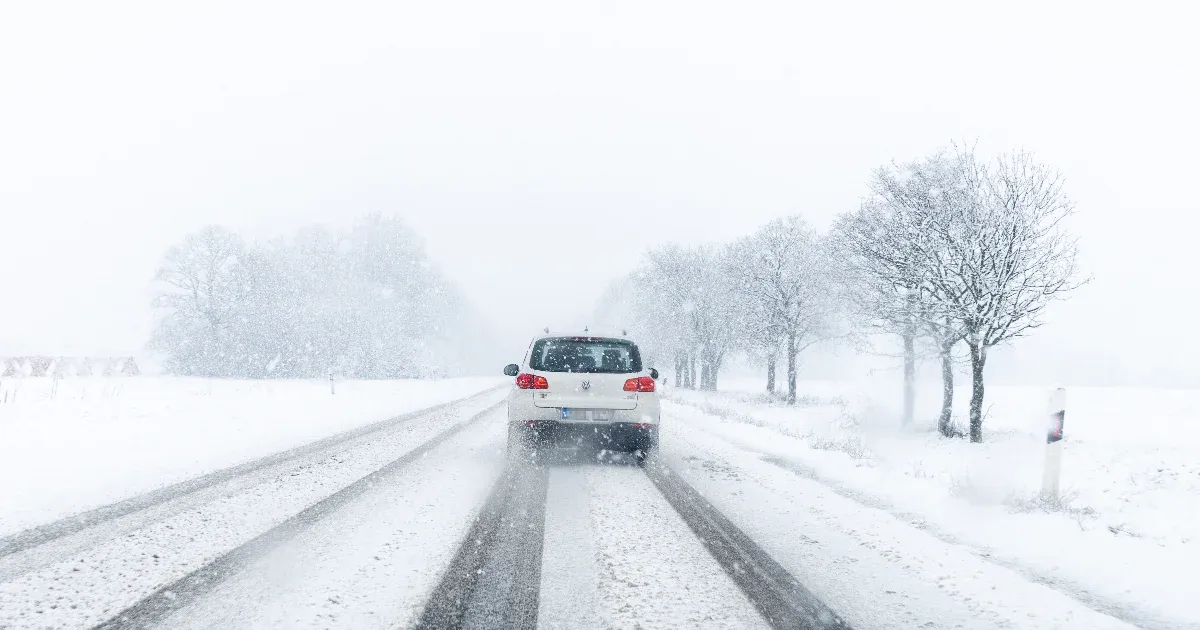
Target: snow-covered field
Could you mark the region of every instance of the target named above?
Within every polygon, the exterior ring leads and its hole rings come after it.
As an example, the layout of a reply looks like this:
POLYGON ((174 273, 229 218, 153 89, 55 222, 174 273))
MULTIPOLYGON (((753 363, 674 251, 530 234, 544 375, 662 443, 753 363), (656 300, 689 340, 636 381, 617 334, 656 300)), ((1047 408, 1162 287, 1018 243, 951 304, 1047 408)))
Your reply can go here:
MULTIPOLYGON (((725 383, 720 394, 673 390, 663 411, 746 449, 775 466, 818 480, 843 496, 900 519, 1037 581, 1092 602, 1094 608, 1125 610, 1128 618, 1170 620, 1188 626, 1200 623, 1193 576, 1200 555, 1200 392, 1134 389, 1072 388, 1068 393, 1060 501, 1039 501, 1045 433, 1048 388, 989 387, 984 445, 940 438, 932 431, 941 397, 935 384, 919 403, 917 427, 899 430, 895 410, 900 388, 858 383, 801 382, 798 408, 790 408, 761 396, 761 381, 738 380, 725 383)), ((964 422, 968 391, 957 392, 956 420, 964 422)))
POLYGON ((0 480, 0 536, 306 443, 379 420, 466 396, 506 382, 497 378, 463 378, 427 381, 337 381, 333 395, 326 381, 251 381, 156 377, 123 378, 33 379, 7 379, 0 383, 0 480))

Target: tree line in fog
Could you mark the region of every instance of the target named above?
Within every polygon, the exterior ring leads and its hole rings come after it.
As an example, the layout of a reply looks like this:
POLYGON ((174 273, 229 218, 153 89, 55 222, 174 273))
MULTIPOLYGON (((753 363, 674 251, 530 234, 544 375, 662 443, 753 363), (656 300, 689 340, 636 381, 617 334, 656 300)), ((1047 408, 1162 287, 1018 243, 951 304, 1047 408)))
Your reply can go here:
POLYGON ((166 372, 181 375, 254 378, 311 378, 332 375, 359 378, 399 378, 435 376, 454 371, 465 358, 459 350, 479 333, 463 299, 430 261, 421 239, 400 220, 371 214, 343 232, 320 226, 303 227, 291 236, 253 243, 226 228, 211 226, 189 235, 166 252, 155 278, 154 306, 159 314, 149 347, 161 355, 166 372))
POLYGON ((965 350, 972 382, 968 432, 972 441, 982 441, 985 368, 990 349, 1028 335, 1040 325, 1045 308, 1080 285, 1076 244, 1063 222, 1075 207, 1063 190, 1063 175, 1024 152, 981 158, 973 150, 954 147, 919 160, 882 166, 870 174, 868 191, 857 208, 839 215, 828 232, 814 230, 801 215, 778 219, 733 242, 692 246, 666 244, 647 253, 638 268, 608 291, 597 317, 604 322, 629 327, 655 362, 673 369, 677 385, 715 390, 723 362, 739 353, 766 366, 766 389, 774 394, 781 371, 786 381, 785 400, 795 405, 800 360, 805 350, 818 343, 846 343, 903 358, 903 423, 913 422, 917 359, 936 356, 941 362, 943 404, 938 423, 942 435, 953 436, 960 430, 951 423, 955 357, 965 350))

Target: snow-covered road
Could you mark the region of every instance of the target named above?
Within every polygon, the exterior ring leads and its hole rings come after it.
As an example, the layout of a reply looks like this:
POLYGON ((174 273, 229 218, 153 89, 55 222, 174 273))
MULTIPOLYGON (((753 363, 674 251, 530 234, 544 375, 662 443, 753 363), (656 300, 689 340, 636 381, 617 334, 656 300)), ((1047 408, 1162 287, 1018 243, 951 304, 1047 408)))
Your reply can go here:
POLYGON ((568 537, 548 536, 543 553, 540 626, 550 628, 657 627, 715 627, 748 628, 767 627, 748 600, 659 493, 648 476, 635 466, 617 464, 604 466, 570 465, 552 471, 546 517, 548 532, 569 532, 568 537), (591 610, 581 610, 585 601, 591 610))
POLYGON ((111 516, 10 537, 0 553, 0 628, 261 628, 526 627, 563 628, 785 627, 924 628, 1129 628, 1134 626, 926 531, 917 523, 860 503, 669 411, 664 418, 661 455, 644 470, 622 457, 597 458, 585 451, 561 451, 535 463, 505 461, 503 393, 492 391, 358 435, 243 470, 111 516))

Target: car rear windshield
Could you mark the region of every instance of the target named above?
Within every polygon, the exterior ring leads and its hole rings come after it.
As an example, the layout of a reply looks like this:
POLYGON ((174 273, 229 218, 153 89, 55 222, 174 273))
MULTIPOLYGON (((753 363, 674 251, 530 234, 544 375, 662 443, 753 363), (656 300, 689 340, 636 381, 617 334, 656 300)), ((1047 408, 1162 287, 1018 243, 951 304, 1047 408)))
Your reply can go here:
POLYGON ((534 343, 530 359, 530 365, 533 370, 552 372, 601 373, 633 373, 642 371, 641 358, 636 345, 628 341, 619 339, 574 337, 540 339, 534 343))

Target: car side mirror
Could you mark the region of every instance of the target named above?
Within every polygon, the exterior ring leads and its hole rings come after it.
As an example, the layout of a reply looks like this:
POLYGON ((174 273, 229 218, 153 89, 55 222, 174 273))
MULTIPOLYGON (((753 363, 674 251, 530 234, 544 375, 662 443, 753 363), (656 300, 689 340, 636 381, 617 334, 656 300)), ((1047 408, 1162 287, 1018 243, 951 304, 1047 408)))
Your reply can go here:
POLYGON ((659 372, 655 368, 651 368, 649 371, 650 377, 655 380, 658 380, 659 376, 659 372))
POLYGON ((515 364, 509 364, 504 367, 503 373, 507 376, 514 377, 518 375, 519 371, 519 366, 515 364))

